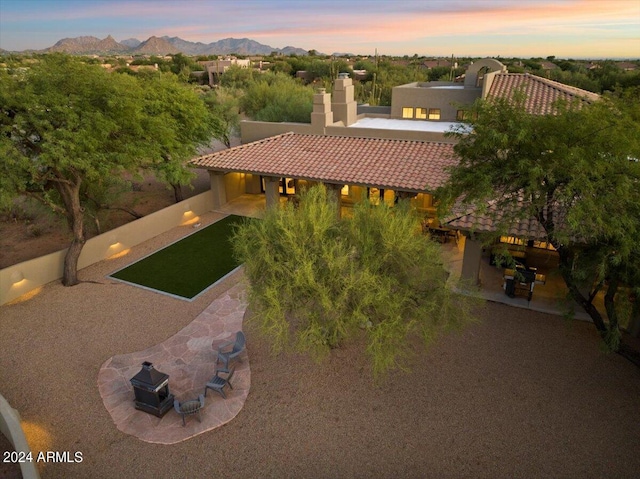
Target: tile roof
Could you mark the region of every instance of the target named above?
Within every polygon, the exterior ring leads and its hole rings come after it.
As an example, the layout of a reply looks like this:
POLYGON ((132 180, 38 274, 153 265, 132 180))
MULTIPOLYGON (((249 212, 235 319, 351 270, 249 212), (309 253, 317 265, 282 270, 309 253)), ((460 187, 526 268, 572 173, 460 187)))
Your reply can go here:
POLYGON ((528 112, 534 114, 546 114, 553 113, 553 103, 559 100, 572 101, 577 99, 582 101, 591 102, 595 101, 599 98, 597 94, 527 73, 522 74, 512 73, 497 73, 491 85, 487 97, 512 97, 516 90, 522 89, 527 96, 525 106, 528 112))
MULTIPOLYGON (((480 233, 487 232, 496 232, 496 227, 492 218, 488 214, 487 216, 470 213, 466 214, 442 222, 451 228, 466 231, 472 231, 480 233)), ((523 219, 511 225, 507 233, 508 236, 541 240, 546 238, 546 233, 536 218, 531 217, 528 219, 523 219)))
POLYGON ((189 162, 194 166, 224 172, 241 172, 278 177, 290 177, 339 184, 359 185, 413 192, 432 191, 444 183, 448 177, 447 168, 458 163, 452 144, 447 143, 373 138, 305 135, 289 132, 197 158, 189 162))
MULTIPOLYGON (((467 231, 472 231, 480 233, 487 232, 496 232, 499 224, 503 219, 504 214, 508 214, 510 218, 514 218, 507 231, 502 234, 530 239, 547 240, 547 233, 535 215, 528 216, 512 214, 517 211, 521 213, 527 206, 524 198, 520 197, 516 200, 506 200, 506 203, 493 200, 487 203, 488 210, 486 214, 477 213, 474 207, 459 202, 454 206, 450 215, 441 222, 452 228, 467 231)), ((552 206, 556 232, 566 227, 566 209, 561 204, 557 203, 552 206)), ((549 209, 543 212, 548 216, 549 209)))

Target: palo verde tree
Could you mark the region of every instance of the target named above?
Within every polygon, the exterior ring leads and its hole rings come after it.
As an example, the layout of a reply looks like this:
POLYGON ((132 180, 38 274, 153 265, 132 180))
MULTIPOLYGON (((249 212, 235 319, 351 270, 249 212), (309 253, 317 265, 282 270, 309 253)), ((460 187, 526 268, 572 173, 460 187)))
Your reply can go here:
POLYGON ((121 176, 124 171, 135 173, 162 160, 162 135, 168 132, 163 126, 164 116, 150 114, 146 107, 147 99, 139 80, 129 75, 111 74, 99 66, 86 64, 79 59, 64 55, 54 54, 43 56, 27 68, 0 71, 0 177, 1 202, 6 205, 19 194, 27 194, 65 216, 74 236, 65 258, 62 283, 68 286, 78 284, 77 263, 85 241, 85 208, 92 189, 121 176))
POLYGON ((444 268, 438 246, 421 235, 416 217, 403 205, 392 208, 361 203, 355 207, 353 217, 341 220, 336 217, 336 201, 321 184, 302 193, 298 208, 289 203, 286 207, 268 209, 263 220, 248 220, 237 229, 234 239, 234 250, 239 260, 244 263, 250 286, 250 302, 257 313, 254 319, 273 342, 274 352, 289 349, 308 352, 319 358, 348 339, 361 334, 366 336, 367 350, 375 376, 403 365, 411 349, 407 346, 409 338, 419 335, 428 343, 438 332, 462 324, 470 317, 467 310, 468 302, 453 297, 446 285, 448 274, 444 268))
POLYGON ((267 72, 248 85, 244 94, 240 99, 241 110, 250 117, 258 121, 279 122, 294 122, 309 123, 313 105, 313 89, 282 73, 267 72))
POLYGON ((457 207, 492 219, 495 231, 484 238, 490 244, 520 221, 536 220, 544 233, 545 240, 552 244, 559 256, 559 270, 572 298, 589 314, 608 349, 631 355, 620 343, 620 305, 640 298, 638 275, 640 267, 640 102, 630 92, 624 100, 605 97, 590 104, 557 104, 555 114, 543 115, 530 114, 525 110, 525 95, 517 95, 511 99, 481 100, 474 105, 469 124, 461 126, 452 135, 459 141, 454 148, 461 162, 453 168, 447 185, 436 194, 441 202, 441 215, 445 216, 458 201, 457 207), (596 308, 593 301, 601 290, 605 293, 605 312, 596 308))

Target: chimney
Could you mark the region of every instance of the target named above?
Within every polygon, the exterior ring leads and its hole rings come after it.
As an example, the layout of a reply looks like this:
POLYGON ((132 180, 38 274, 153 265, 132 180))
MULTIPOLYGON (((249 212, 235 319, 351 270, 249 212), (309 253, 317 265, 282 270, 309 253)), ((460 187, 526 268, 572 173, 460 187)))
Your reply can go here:
POLYGON ((332 108, 335 122, 342 121, 344 126, 348 126, 356 122, 357 118, 357 104, 354 99, 354 88, 352 80, 349 77, 347 73, 340 73, 335 82, 332 103, 332 108))
POLYGON ((314 94, 313 101, 313 110, 311 114, 311 120, 312 130, 316 133, 324 134, 324 128, 332 124, 333 122, 333 114, 331 108, 331 95, 327 93, 325 88, 321 88, 314 94))

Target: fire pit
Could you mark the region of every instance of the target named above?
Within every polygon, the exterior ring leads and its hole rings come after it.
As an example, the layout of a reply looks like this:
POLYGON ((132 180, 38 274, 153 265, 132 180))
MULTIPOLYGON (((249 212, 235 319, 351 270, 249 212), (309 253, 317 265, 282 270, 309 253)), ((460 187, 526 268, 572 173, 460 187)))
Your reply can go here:
POLYGON ((133 387, 135 396, 135 408, 161 418, 173 406, 174 396, 170 393, 168 384, 169 376, 154 369, 152 363, 146 361, 142 363, 142 370, 135 375, 130 381, 133 387))

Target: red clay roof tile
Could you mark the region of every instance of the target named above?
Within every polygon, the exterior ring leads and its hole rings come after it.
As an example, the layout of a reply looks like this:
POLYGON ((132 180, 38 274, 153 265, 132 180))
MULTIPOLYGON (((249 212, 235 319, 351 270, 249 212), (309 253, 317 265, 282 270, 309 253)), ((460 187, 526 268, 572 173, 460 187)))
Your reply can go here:
POLYGON ((577 88, 530 74, 497 73, 491 85, 487 96, 496 98, 501 97, 511 98, 515 92, 520 89, 527 95, 525 106, 528 112, 534 114, 546 114, 553 113, 553 104, 559 100, 564 100, 570 102, 576 100, 591 102, 598 100, 599 95, 577 88))
POLYGON ((458 163, 451 144, 447 143, 387 139, 305 135, 290 132, 200 157, 190 161, 193 166, 224 172, 243 172, 268 176, 284 176, 338 184, 351 184, 406 191, 433 191, 448 178, 447 168, 458 163))

